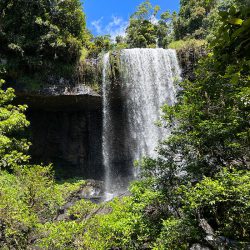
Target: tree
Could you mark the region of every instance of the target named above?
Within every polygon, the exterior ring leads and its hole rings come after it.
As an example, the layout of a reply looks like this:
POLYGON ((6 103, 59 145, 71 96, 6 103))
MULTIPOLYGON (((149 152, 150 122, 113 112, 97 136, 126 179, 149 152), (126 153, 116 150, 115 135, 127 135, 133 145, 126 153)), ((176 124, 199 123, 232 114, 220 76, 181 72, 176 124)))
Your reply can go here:
POLYGON ((177 19, 174 23, 175 29, 175 36, 177 40, 178 40, 182 39, 186 37, 190 37, 198 39, 204 39, 206 35, 206 31, 204 25, 205 21, 204 21, 217 1, 218 0, 206 1, 202 0, 196 1, 191 1, 183 0, 180 2, 181 6, 177 19))
POLYGON ((89 47, 89 56, 92 57, 97 58, 100 53, 103 52, 107 52, 113 48, 113 46, 110 35, 106 35, 102 36, 98 36, 93 38, 91 43, 89 47))
POLYGON ((164 220, 159 238, 155 245, 155 249, 186 249, 194 243, 204 244, 216 247, 221 244, 227 244, 221 239, 226 239, 229 245, 236 244, 239 249, 244 249, 244 244, 249 238, 250 227, 248 218, 250 214, 249 205, 249 196, 246 192, 249 186, 250 154, 249 115, 250 101, 249 74, 250 70, 249 65, 249 27, 250 7, 240 2, 220 12, 221 22, 216 38, 212 44, 212 52, 198 64, 195 82, 184 81, 176 104, 171 107, 166 105, 163 109, 166 123, 172 130, 171 136, 159 146, 159 157, 155 159, 145 158, 142 162, 142 176, 151 182, 150 189, 161 192, 164 197, 163 203, 168 208, 164 215, 169 217, 164 220), (210 234, 214 236, 211 242, 205 237, 210 234))
POLYGON ((131 16, 129 25, 126 31, 127 35, 127 43, 128 43, 130 47, 134 48, 136 47, 141 48, 152 47, 156 47, 157 39, 157 32, 155 26, 152 21, 152 17, 153 19, 159 11, 159 7, 157 6, 153 7, 150 2, 151 1, 146 1, 139 5, 139 6, 136 12, 131 16))
POLYGON ((27 107, 21 105, 17 106, 10 104, 15 96, 12 87, 2 91, 3 79, 0 82, 0 249, 26 249, 36 247, 38 244, 37 240, 43 238, 47 228, 44 224, 52 221, 58 213, 59 209, 73 193, 77 191, 85 183, 82 181, 77 181, 72 184, 56 184, 51 166, 30 165, 27 153, 30 144, 24 136, 23 131, 28 127, 29 123, 26 119, 24 112, 27 107))
POLYGON ((8 60, 6 66, 7 76, 16 80, 26 74, 31 75, 38 70, 44 70, 50 67, 55 69, 55 65, 60 63, 67 64, 75 64, 81 55, 82 46, 88 43, 89 36, 86 27, 85 17, 79 0, 70 0, 64 1, 52 0, 54 1, 42 0, 29 1, 21 0, 2 0, 0 3, 0 41, 1 45, 0 52, 1 57, 8 60))
POLYGON ((217 0, 197 0, 199 1, 191 0, 192 1, 185 0, 181 0, 180 5, 180 10, 177 18, 173 22, 175 33, 175 39, 178 40, 190 38, 200 39, 204 39, 208 36, 214 38, 213 36, 216 32, 218 27, 220 26, 220 22, 218 22, 218 13, 219 9, 230 7, 233 3, 238 1, 230 0, 225 0, 221 1, 217 0))
POLYGON ((11 102, 14 97, 14 90, 10 88, 6 90, 2 90, 3 80, 0 80, 0 146, 0 169, 13 169, 16 165, 21 164, 28 161, 29 157, 30 156, 26 155, 30 145, 30 143, 23 137, 22 132, 28 127, 29 123, 26 119, 24 112, 28 106, 21 105, 17 106, 12 105, 11 102))
POLYGON ((173 37, 173 33, 172 20, 175 17, 176 13, 170 14, 170 11, 162 12, 158 21, 158 15, 160 10, 160 6, 152 6, 150 1, 145 1, 138 7, 136 12, 131 16, 129 25, 126 31, 128 45, 132 48, 138 47, 139 48, 153 48, 157 47, 166 48, 171 41, 173 37))
POLYGON ((173 39, 173 35, 172 21, 174 17, 176 14, 175 12, 171 15, 169 11, 165 11, 167 12, 162 13, 159 20, 157 25, 156 26, 157 32, 157 36, 158 42, 157 40, 157 45, 162 48, 167 48, 169 44, 172 40, 173 39))
POLYGON ((164 146, 158 151, 166 157, 170 157, 170 162, 176 162, 174 167, 178 168, 178 161, 180 161, 185 170, 191 177, 196 179, 205 175, 212 176, 220 169, 227 166, 236 165, 246 168, 249 163, 249 137, 248 133, 249 125, 248 121, 249 117, 248 109, 249 107, 249 67, 248 62, 249 58, 248 45, 249 47, 248 32, 248 13, 241 7, 232 7, 226 12, 221 13, 223 22, 213 46, 213 54, 211 54, 201 62, 197 70, 195 83, 187 81, 181 83, 182 91, 180 92, 177 104, 171 107, 166 105, 163 109, 168 126, 172 128, 172 134, 165 145, 170 149, 165 151, 164 146), (179 156, 175 161, 173 159, 177 153, 179 156), (235 8, 233 16, 230 14, 235 8), (242 43, 245 47, 239 47, 242 43))
POLYGON ((41 225, 41 223, 47 220, 51 220, 57 213, 57 211, 63 202, 63 198, 62 193, 58 192, 51 173, 51 167, 37 166, 26 166, 20 167, 16 166, 12 174, 2 170, 0 172, 0 249, 27 249, 28 247, 33 245, 34 241, 38 236, 37 230, 41 225))
POLYGON ((128 48, 128 44, 126 42, 126 37, 122 36, 120 36, 120 35, 116 37, 115 40, 116 41, 115 45, 115 49, 119 50, 128 48))

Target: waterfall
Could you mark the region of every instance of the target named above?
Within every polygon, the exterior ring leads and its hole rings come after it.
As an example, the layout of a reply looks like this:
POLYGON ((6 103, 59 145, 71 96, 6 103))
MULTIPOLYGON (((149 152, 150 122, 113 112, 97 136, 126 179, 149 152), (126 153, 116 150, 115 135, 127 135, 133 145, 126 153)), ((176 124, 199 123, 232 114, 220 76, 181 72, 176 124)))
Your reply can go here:
POLYGON ((112 185, 111 174, 111 169, 110 167, 111 163, 110 159, 110 155, 112 152, 112 148, 110 143, 109 143, 112 139, 113 136, 112 131, 112 125, 113 125, 111 117, 111 111, 109 101, 110 87, 111 87, 109 79, 107 76, 108 70, 110 65, 109 62, 109 53, 106 53, 103 58, 103 74, 102 72, 103 78, 102 90, 103 100, 103 119, 102 138, 102 142, 103 162, 105 170, 105 190, 111 190, 112 185))
POLYGON ((129 181, 135 177, 136 173, 133 168, 133 162, 147 155, 153 157, 156 155, 155 149, 160 141, 168 135, 167 129, 161 128, 155 125, 155 122, 159 120, 161 115, 161 106, 165 103, 172 105, 176 100, 176 96, 178 88, 177 83, 180 79, 181 72, 178 63, 176 52, 170 49, 126 49, 121 51, 120 58, 120 80, 119 84, 113 84, 108 75, 108 70, 110 69, 109 54, 105 54, 103 61, 104 66, 103 69, 103 156, 106 173, 105 181, 106 185, 106 189, 112 193, 126 188, 129 181))

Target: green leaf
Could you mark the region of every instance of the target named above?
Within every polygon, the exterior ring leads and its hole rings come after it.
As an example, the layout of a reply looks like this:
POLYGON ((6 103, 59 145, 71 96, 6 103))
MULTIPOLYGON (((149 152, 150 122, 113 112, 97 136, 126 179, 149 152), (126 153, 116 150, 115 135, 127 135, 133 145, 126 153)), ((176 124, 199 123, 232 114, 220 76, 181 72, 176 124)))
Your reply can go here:
POLYGON ((219 11, 219 15, 224 19, 226 19, 228 16, 229 15, 227 11, 219 11))
POLYGON ((231 24, 236 25, 240 25, 240 27, 243 23, 243 20, 239 18, 231 18, 233 19, 229 19, 228 22, 231 24))

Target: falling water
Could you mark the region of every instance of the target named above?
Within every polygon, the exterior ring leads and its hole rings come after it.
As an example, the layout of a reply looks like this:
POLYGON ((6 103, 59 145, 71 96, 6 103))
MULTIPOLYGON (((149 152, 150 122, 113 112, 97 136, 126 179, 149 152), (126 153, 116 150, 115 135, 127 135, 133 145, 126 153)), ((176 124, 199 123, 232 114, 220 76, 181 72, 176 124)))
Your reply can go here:
POLYGON ((106 189, 112 193, 126 188, 129 181, 135 177, 136 173, 133 169, 133 162, 141 158, 146 155, 153 157, 156 155, 155 149, 160 141, 170 132, 165 129, 157 126, 154 123, 159 120, 161 115, 160 111, 163 104, 167 103, 171 106, 176 100, 176 96, 178 88, 176 83, 180 78, 181 73, 175 50, 153 49, 126 49, 121 51, 120 59, 121 75, 121 80, 119 84, 112 84, 107 74, 108 69, 110 68, 109 59, 109 54, 105 55, 103 61, 104 66, 103 72, 103 155, 106 174, 106 189))
POLYGON ((113 180, 111 180, 111 170, 110 155, 112 151, 112 145, 108 142, 111 142, 113 137, 112 128, 113 123, 112 122, 111 115, 110 102, 109 104, 110 89, 111 87, 109 79, 107 76, 108 70, 110 65, 109 62, 109 53, 106 53, 103 58, 103 82, 102 86, 103 104, 103 119, 102 146, 103 158, 103 162, 105 169, 105 183, 106 199, 108 200, 112 198, 113 197, 112 192, 112 184, 113 180))

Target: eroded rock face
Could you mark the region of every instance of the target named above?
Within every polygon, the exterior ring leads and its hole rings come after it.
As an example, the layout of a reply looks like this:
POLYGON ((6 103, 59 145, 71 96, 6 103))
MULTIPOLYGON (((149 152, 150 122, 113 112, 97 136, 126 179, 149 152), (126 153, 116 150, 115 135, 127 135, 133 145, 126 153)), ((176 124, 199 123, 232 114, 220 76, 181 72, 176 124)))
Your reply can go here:
POLYGON ((31 124, 31 140, 32 144, 30 152, 34 163, 42 163, 46 164, 53 163, 57 178, 69 178, 78 176, 85 179, 92 179, 101 180, 104 175, 104 170, 102 162, 102 107, 101 96, 97 94, 87 87, 78 86, 70 88, 53 88, 37 92, 17 92, 17 98, 16 102, 23 104, 28 104, 29 108, 27 112, 27 117, 31 124))
POLYGON ((179 60, 179 64, 182 70, 182 77, 183 79, 187 79, 191 81, 194 81, 195 79, 195 68, 198 62, 202 57, 206 56, 208 52, 205 46, 199 46, 201 47, 196 47, 185 49, 181 49, 177 51, 178 58, 179 60))
MULTIPOLYGON (((94 203, 99 203, 101 202, 104 195, 104 184, 102 181, 90 180, 86 180, 84 184, 80 186, 80 188, 76 191, 69 197, 68 198, 66 203, 59 209, 57 217, 55 219, 59 221, 64 220, 75 220, 76 218, 68 213, 68 210, 73 206, 79 201, 83 199, 91 201, 94 203)), ((102 213, 104 211, 98 209, 92 214, 102 213)), ((86 218, 90 216, 92 216, 91 212, 90 214, 86 215, 86 218)), ((110 211, 109 209, 106 213, 107 213, 111 212, 110 211)))
POLYGON ((93 110, 100 109, 102 101, 101 100, 101 96, 90 88, 90 87, 82 85, 77 85, 73 86, 67 85, 50 85, 52 86, 33 91, 22 89, 16 89, 16 93, 17 97, 15 101, 19 104, 27 104, 31 108, 35 110, 60 111, 63 110, 93 110))
POLYGON ((32 144, 31 151, 32 159, 37 163, 53 163, 56 171, 56 175, 62 178, 68 178, 76 176, 87 178, 101 179, 103 177, 103 173, 101 149, 101 115, 96 112, 94 114, 88 111, 81 110, 75 111, 57 111, 29 110, 27 117, 31 122, 31 138, 32 144))
MULTIPOLYGON (((17 96, 16 103, 21 104, 27 104, 29 107, 27 114, 28 118, 31 122, 31 140, 32 142, 31 153, 34 163, 53 163, 56 171, 56 175, 61 178, 68 178, 78 176, 85 179, 103 179, 104 175, 104 170, 102 158, 102 97, 87 86, 82 84, 76 85, 71 84, 62 78, 55 84, 55 79, 42 88, 33 91, 23 88, 21 84, 17 85, 16 92, 17 96)), ((182 50, 178 52, 179 63, 182 69, 182 77, 190 80, 194 80, 194 69, 195 65, 199 59, 206 54, 205 48, 182 50)), ((125 152, 122 141, 125 141, 124 126, 115 126, 117 129, 116 134, 120 134, 121 142, 116 138, 116 143, 120 146, 115 148, 115 161, 119 163, 119 170, 116 165, 117 170, 121 173, 127 174, 124 165, 128 160, 132 165, 132 160, 124 157, 123 152, 125 152)), ((110 105, 114 112, 115 119, 114 123, 124 124, 125 113, 120 106, 121 100, 121 96, 120 89, 113 89, 110 105)))

